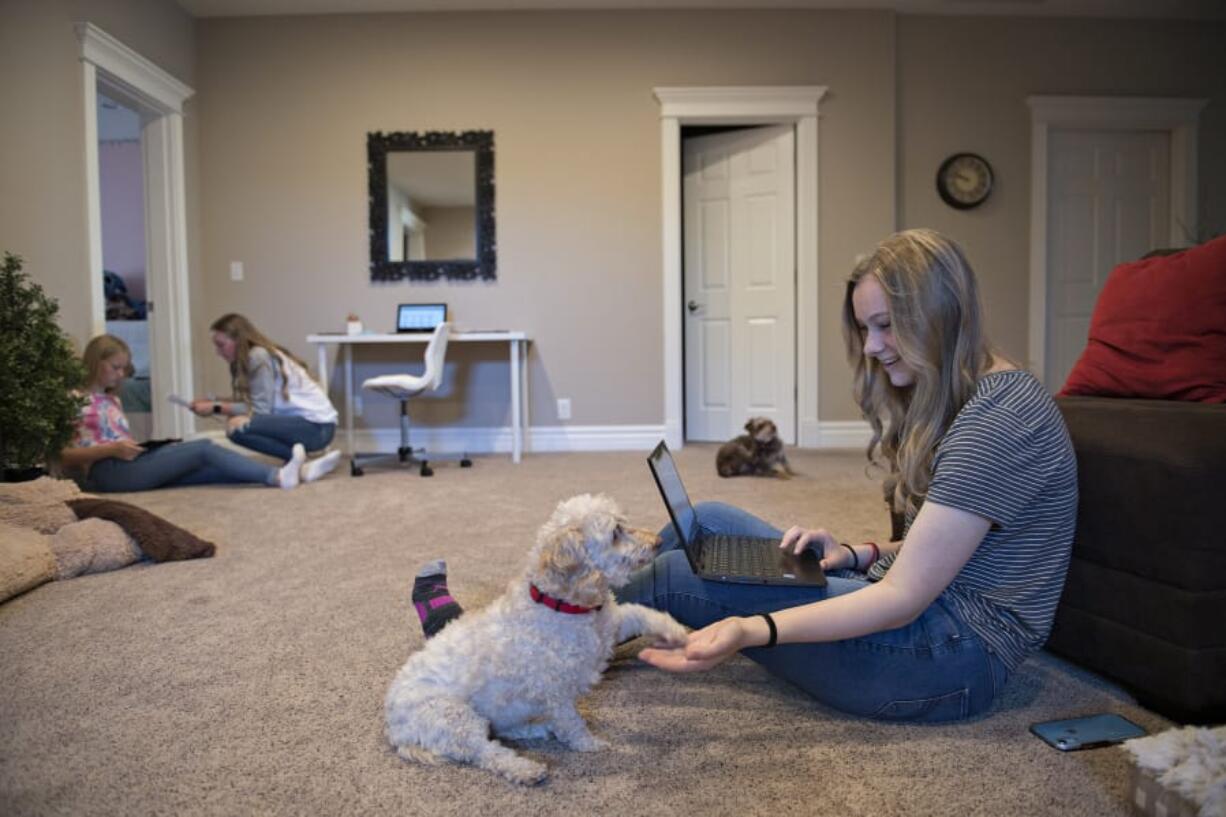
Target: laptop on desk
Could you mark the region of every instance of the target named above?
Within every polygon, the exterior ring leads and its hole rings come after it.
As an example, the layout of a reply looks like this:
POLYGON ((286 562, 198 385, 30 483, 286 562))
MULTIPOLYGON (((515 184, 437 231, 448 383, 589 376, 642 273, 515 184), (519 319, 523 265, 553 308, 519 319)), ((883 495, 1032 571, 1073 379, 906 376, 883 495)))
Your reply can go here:
POLYGON ((397 333, 432 333, 438 325, 447 321, 447 305, 443 303, 431 303, 427 304, 398 304, 396 326, 397 333))
POLYGON ((800 557, 780 549, 779 539, 709 533, 701 528, 672 456, 665 443, 661 441, 648 458, 648 463, 693 572, 702 579, 734 583, 826 586, 826 578, 819 564, 820 560, 815 552, 808 550, 800 557))

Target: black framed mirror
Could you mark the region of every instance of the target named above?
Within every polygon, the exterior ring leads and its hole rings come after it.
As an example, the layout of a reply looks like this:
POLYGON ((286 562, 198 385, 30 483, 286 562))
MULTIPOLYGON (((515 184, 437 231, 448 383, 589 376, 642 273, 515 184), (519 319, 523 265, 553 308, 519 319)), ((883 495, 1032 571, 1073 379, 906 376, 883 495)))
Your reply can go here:
POLYGON ((372 281, 496 279, 496 266, 492 131, 430 132, 372 132, 367 135, 369 203, 370 270, 372 281))

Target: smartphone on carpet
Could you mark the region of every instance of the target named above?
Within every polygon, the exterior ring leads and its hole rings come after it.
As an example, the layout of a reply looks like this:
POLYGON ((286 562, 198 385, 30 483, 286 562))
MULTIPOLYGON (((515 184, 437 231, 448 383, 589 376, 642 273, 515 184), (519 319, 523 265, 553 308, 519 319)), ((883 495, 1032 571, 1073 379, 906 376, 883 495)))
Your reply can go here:
POLYGON ((1125 740, 1147 735, 1146 729, 1113 712, 1088 716, 1037 723, 1030 725, 1030 731, 1052 747, 1062 751, 1073 751, 1117 744, 1125 740))

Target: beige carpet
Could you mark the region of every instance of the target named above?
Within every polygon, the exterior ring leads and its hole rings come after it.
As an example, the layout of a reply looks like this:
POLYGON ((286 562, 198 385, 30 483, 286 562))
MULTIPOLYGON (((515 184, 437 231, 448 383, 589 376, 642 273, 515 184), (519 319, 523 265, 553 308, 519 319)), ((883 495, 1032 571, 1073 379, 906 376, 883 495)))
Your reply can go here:
MULTIPOLYGON (((519 467, 500 457, 479 458, 471 471, 440 462, 431 480, 410 471, 373 471, 356 480, 343 471, 295 491, 211 486, 123 496, 217 543, 214 559, 137 567, 42 586, 0 607, 0 814, 427 815, 730 815, 1127 814, 1127 760, 1117 748, 1063 754, 1048 748, 1026 730, 1035 721, 1108 710, 1123 713, 1153 731, 1170 726, 1107 683, 1046 654, 1028 661, 989 716, 956 725, 904 726, 853 719, 827 710, 741 657, 703 676, 671 676, 627 658, 617 661, 580 709, 614 748, 599 754, 572 754, 547 741, 528 744, 522 749, 550 765, 550 780, 535 789, 519 789, 472 768, 416 766, 399 760, 383 741, 381 707, 387 683, 421 637, 407 595, 416 567, 429 557, 447 557, 453 592, 470 608, 497 595, 556 501, 583 490, 615 495, 636 524, 662 526, 666 517, 641 453, 529 455, 519 467)), ((792 462, 803 476, 790 482, 749 479, 721 480, 714 473, 714 446, 688 446, 677 458, 695 499, 729 500, 775 521, 828 525, 850 540, 883 537, 889 530, 884 508, 859 452, 798 452, 792 462)))

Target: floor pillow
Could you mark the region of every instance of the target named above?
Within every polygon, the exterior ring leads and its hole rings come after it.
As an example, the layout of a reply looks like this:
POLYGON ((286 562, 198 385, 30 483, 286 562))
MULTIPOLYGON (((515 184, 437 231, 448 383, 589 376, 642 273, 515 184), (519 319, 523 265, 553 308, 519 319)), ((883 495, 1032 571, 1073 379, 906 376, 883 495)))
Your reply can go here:
POLYGON ((216 552, 213 543, 200 539, 193 534, 142 508, 116 500, 92 498, 71 499, 66 503, 79 519, 98 518, 115 522, 127 532, 147 556, 155 561, 160 562, 210 557, 216 552))

